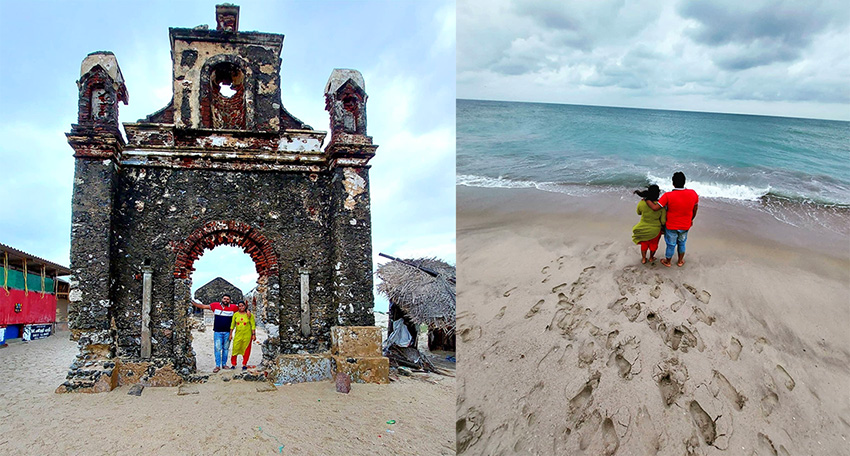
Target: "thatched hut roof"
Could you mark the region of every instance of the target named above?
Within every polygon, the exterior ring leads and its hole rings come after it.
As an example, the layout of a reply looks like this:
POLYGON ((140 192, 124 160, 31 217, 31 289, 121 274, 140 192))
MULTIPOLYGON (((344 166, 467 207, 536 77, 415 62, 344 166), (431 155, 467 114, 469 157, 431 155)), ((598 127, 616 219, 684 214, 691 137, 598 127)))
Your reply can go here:
POLYGON ((426 268, 437 273, 435 277, 417 268, 398 261, 392 261, 378 266, 376 274, 382 281, 377 287, 378 291, 386 296, 392 304, 401 307, 416 324, 425 324, 432 328, 439 328, 449 331, 453 331, 455 324, 456 295, 455 282, 456 273, 455 267, 434 258, 423 258, 421 259, 402 259, 407 263, 426 268))

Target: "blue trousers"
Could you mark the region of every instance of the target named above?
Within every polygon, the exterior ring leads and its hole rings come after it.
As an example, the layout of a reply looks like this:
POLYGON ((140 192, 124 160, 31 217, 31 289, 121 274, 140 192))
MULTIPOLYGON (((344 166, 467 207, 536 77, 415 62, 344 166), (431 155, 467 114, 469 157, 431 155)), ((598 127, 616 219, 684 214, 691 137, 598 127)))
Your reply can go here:
POLYGON ((666 254, 666 258, 671 259, 677 248, 679 254, 684 254, 686 249, 686 243, 688 230, 674 230, 666 229, 665 232, 666 254))
POLYGON ((214 350, 216 366, 219 367, 224 367, 227 363, 230 341, 230 332, 214 332, 214 350))

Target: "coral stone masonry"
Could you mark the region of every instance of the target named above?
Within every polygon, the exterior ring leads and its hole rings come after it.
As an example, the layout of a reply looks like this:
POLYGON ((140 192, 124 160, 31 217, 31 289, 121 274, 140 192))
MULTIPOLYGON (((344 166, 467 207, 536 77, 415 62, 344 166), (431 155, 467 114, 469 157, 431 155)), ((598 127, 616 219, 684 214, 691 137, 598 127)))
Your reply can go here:
POLYGON ((71 280, 69 325, 81 351, 59 391, 105 392, 121 384, 174 385, 192 375, 196 370, 189 323, 192 266, 204 251, 222 245, 240 246, 252 259, 259 275, 257 294, 269 338, 263 343, 263 367, 270 370, 279 362, 292 363, 293 355, 331 357, 331 327, 374 326, 372 280, 369 162, 377 147, 366 133, 366 84, 357 70, 332 70, 323 99, 330 118, 330 140, 322 150, 327 133, 313 129, 289 113, 281 102, 280 56, 284 35, 239 31, 239 6, 221 5, 216 7, 217 27, 169 28, 173 69, 173 97, 166 107, 136 122, 123 124, 126 142, 118 127, 118 106, 130 100, 116 56, 109 52, 93 52, 83 60, 79 82, 79 117, 67 135, 76 160, 72 210, 71 280))

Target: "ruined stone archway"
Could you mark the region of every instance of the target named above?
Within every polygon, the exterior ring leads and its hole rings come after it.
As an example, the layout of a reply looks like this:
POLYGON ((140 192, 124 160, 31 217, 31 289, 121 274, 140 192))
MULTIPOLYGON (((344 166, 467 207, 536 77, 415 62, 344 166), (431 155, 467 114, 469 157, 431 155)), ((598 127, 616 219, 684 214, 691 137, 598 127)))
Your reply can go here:
POLYGON ((364 78, 356 70, 334 70, 325 88, 325 104, 330 116, 331 141, 322 149, 327 132, 316 131, 287 112, 282 106, 280 71, 283 34, 238 31, 238 6, 218 5, 219 29, 170 28, 173 98, 167 106, 139 122, 124 123, 125 140, 118 125, 118 103, 128 99, 124 78, 111 51, 88 55, 81 65, 78 121, 67 135, 76 160, 72 207, 71 268, 73 272, 69 325, 80 344, 80 363, 74 363, 62 388, 66 391, 106 391, 120 384, 172 385, 196 369, 187 323, 193 265, 204 250, 220 245, 238 245, 252 258, 259 274, 270 337, 262 347, 267 369, 281 356, 325 356, 330 351, 332 326, 373 326, 369 163, 377 147, 366 133, 366 97, 364 78), (238 85, 235 105, 221 104, 220 109, 238 108, 238 121, 217 122, 209 104, 211 83, 221 79, 238 85))
POLYGON ((278 257, 270 240, 253 227, 237 221, 210 221, 193 232, 183 241, 172 245, 176 260, 174 266, 174 301, 176 306, 177 328, 181 329, 174 332, 174 344, 178 351, 185 354, 178 363, 180 368, 185 367, 195 372, 196 362, 192 349, 188 320, 178 309, 186 309, 190 306, 193 265, 206 251, 224 245, 239 247, 252 259, 258 274, 256 299, 260 299, 263 310, 262 317, 271 336, 263 343, 263 358, 265 362, 271 361, 279 350, 277 301, 279 301, 278 267, 278 257))

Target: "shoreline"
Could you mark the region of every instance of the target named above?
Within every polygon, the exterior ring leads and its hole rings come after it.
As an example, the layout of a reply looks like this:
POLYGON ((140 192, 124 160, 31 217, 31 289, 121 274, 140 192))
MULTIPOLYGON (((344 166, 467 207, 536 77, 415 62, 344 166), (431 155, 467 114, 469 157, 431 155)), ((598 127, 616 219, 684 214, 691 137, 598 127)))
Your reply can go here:
POLYGON ((473 454, 551 453, 613 454, 618 447, 623 454, 720 454, 721 449, 737 454, 840 453, 850 437, 850 400, 843 391, 850 382, 850 342, 844 324, 850 317, 850 251, 845 238, 785 224, 766 214, 708 199, 701 205, 688 245, 685 267, 640 264, 639 247, 631 243, 631 228, 638 220, 635 195, 598 195, 579 197, 531 190, 458 188, 458 329, 460 362, 457 412, 460 426, 457 452, 473 454))
MULTIPOLYGON (((520 215, 538 217, 557 224, 559 217, 585 216, 606 218, 608 223, 620 223, 623 229, 622 236, 631 237, 631 227, 639 221, 635 208, 640 199, 630 192, 618 193, 607 191, 578 196, 528 188, 497 188, 457 186, 458 213, 462 210, 469 219, 484 215, 488 218, 498 216, 509 220, 520 215)), ((791 250, 798 254, 812 252, 837 260, 850 260, 850 245, 847 234, 826 230, 819 230, 818 227, 793 225, 776 219, 773 215, 735 202, 704 198, 700 202, 700 209, 692 229, 695 233, 694 240, 698 240, 700 232, 707 231, 711 237, 719 240, 740 238, 748 243, 768 249, 791 250)), ((615 229, 611 229, 613 235, 620 233, 615 229)), ((459 233, 462 226, 458 223, 459 233)))

